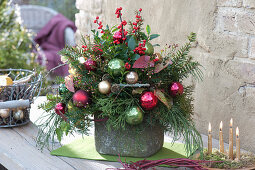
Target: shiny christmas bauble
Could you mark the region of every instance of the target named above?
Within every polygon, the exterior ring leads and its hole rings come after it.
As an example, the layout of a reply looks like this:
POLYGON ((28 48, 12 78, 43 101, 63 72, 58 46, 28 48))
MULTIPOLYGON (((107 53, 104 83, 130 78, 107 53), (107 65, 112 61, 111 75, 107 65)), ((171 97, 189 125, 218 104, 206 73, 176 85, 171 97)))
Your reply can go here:
POLYGON ((110 93, 111 89, 111 85, 108 81, 104 80, 106 81, 101 81, 98 85, 99 92, 103 94, 107 94, 110 93))
POLYGON ((0 109, 0 117, 3 118, 8 118, 10 115, 9 109, 0 109))
POLYGON ((127 111, 126 114, 126 121, 128 124, 135 125, 140 124, 143 120, 143 113, 139 107, 133 107, 127 111))
POLYGON ((63 103, 57 103, 55 107, 55 113, 59 115, 64 114, 65 114, 66 110, 66 105, 63 103))
POLYGON ((89 95, 86 91, 82 90, 78 90, 78 91, 74 93, 73 98, 73 104, 77 107, 85 107, 90 101, 89 95))
POLYGON ((169 90, 169 94, 173 97, 178 96, 176 95, 181 95, 182 94, 184 90, 183 85, 179 82, 174 82, 170 85, 169 90))
POLYGON ((151 110, 157 105, 158 101, 157 97, 155 96, 153 92, 150 92, 146 91, 148 92, 143 92, 141 95, 140 102, 142 107, 146 110, 151 110))
POLYGON ((108 66, 109 71, 112 75, 116 76, 122 74, 120 73, 125 71, 125 65, 123 60, 115 58, 116 59, 111 59, 113 60, 109 61, 108 66))
POLYGON ((69 91, 66 87, 66 85, 64 84, 60 84, 59 87, 59 95, 61 96, 68 93, 69 91))
POLYGON ((145 46, 146 50, 145 49, 145 54, 149 56, 153 55, 154 51, 154 48, 151 43, 147 42, 146 42, 145 46))
POLYGON ((96 69, 97 64, 96 61, 95 61, 90 58, 88 59, 84 62, 85 69, 89 71, 95 71, 96 69))
POLYGON ((18 120, 22 120, 24 118, 24 114, 23 110, 19 109, 13 113, 13 115, 14 119, 18 120))
POLYGON ((126 82, 129 84, 133 84, 137 83, 138 79, 138 74, 136 72, 132 71, 128 73, 127 72, 126 78, 126 82))

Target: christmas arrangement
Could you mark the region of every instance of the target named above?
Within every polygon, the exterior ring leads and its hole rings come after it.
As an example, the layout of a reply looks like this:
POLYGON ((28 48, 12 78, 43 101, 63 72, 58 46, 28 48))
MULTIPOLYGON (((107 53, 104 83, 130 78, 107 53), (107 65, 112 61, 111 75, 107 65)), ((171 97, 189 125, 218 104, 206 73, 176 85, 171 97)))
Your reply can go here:
POLYGON ((229 169, 242 169, 240 168, 254 169, 255 163, 255 155, 252 153, 247 153, 249 152, 243 153, 241 154, 240 159, 236 159, 236 152, 233 153, 233 155, 235 159, 232 159, 228 157, 227 153, 221 153, 218 149, 214 149, 212 153, 209 154, 207 149, 205 149, 204 152, 204 160, 208 161, 209 162, 205 162, 204 166, 206 166, 210 168, 229 169))
POLYGON ((137 133, 142 131, 145 127, 152 127, 157 123, 165 132, 169 132, 174 136, 174 140, 184 137, 187 153, 192 153, 194 150, 202 147, 201 137, 195 128, 192 118, 193 111, 192 98, 192 86, 183 86, 182 81, 190 75, 197 79, 202 79, 202 74, 199 63, 193 60, 189 53, 196 38, 195 33, 191 33, 188 37, 188 42, 181 47, 175 44, 167 45, 158 53, 153 50, 159 44, 152 45, 153 39, 160 36, 157 34, 151 34, 151 30, 149 25, 143 28, 144 20, 142 16, 142 9, 136 10, 134 21, 127 22, 122 16, 122 7, 116 9, 115 15, 120 21, 119 25, 111 27, 102 23, 98 16, 94 21, 98 28, 96 30, 92 30, 93 36, 87 36, 83 37, 83 44, 80 46, 64 48, 60 53, 63 57, 63 62, 69 64, 70 70, 70 75, 57 81, 60 83, 58 90, 60 94, 47 96, 48 101, 39 107, 45 110, 49 117, 41 122, 40 129, 37 140, 38 144, 43 147, 48 145, 50 140, 56 135, 59 140, 65 135, 77 131, 83 134, 87 134, 91 125, 95 122, 104 122, 106 125, 106 130, 110 132, 119 129, 124 129, 128 131, 130 127, 137 130, 137 133))

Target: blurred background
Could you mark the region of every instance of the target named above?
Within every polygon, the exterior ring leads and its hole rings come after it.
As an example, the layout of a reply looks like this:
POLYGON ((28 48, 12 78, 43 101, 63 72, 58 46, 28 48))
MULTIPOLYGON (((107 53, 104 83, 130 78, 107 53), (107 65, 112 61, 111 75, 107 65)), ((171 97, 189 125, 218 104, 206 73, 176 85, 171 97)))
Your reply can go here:
POLYGON ((75 20, 75 13, 79 12, 78 11, 75 6, 75 0, 13 0, 12 3, 12 4, 25 5, 38 5, 48 7, 53 9, 57 11, 62 14, 68 18, 73 21, 75 20))

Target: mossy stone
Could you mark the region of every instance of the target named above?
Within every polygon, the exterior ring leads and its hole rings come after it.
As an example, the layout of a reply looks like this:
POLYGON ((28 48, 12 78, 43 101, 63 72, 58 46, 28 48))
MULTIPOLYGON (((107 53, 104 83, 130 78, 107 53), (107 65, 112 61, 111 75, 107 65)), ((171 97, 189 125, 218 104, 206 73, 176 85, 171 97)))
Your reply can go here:
POLYGON ((141 157, 145 158, 150 156, 156 153, 162 148, 164 140, 164 130, 161 126, 157 125, 153 126, 148 125, 144 120, 139 126, 144 128, 138 130, 136 125, 127 125, 126 130, 114 130, 112 127, 112 130, 108 131, 106 126, 106 122, 95 122, 95 141, 96 149, 100 154, 115 155, 135 157, 141 157))

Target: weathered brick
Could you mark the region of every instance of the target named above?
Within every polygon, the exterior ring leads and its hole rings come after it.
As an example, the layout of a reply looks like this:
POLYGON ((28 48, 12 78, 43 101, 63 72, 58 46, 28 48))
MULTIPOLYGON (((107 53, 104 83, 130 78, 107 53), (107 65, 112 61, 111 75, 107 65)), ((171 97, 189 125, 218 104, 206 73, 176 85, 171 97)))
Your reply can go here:
POLYGON ((242 5, 242 0, 217 0, 217 6, 232 7, 241 7, 242 5))
POLYGON ((228 9, 222 8, 224 9, 219 9, 218 14, 216 21, 216 27, 217 31, 222 32, 227 31, 234 32, 238 32, 238 30, 236 22, 236 13, 238 12, 232 9, 228 9))
POLYGON ((255 8, 255 0, 243 0, 243 6, 247 8, 255 8))
POLYGON ((227 33, 217 33, 217 32, 210 38, 213 39, 214 44, 211 46, 210 51, 213 51, 215 55, 224 56, 228 58, 248 58, 248 36, 232 35, 231 35, 227 33))
POLYGON ((255 34, 255 13, 253 12, 248 12, 244 11, 240 13, 239 13, 236 15, 237 19, 236 18, 237 22, 237 25, 239 32, 244 33, 251 34, 255 34))
POLYGON ((249 40, 249 58, 254 59, 255 59, 255 37, 251 37, 249 40))

